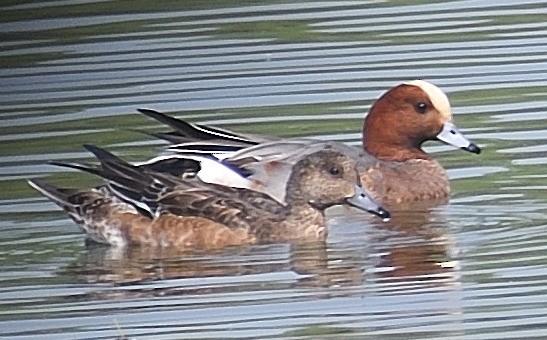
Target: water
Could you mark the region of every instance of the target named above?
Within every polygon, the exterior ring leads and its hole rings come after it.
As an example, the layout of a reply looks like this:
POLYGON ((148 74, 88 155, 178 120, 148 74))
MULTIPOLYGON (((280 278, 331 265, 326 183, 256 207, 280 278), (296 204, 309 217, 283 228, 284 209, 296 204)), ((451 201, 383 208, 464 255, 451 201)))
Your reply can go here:
POLYGON ((540 338, 547 330, 547 172, 547 33, 545 1, 413 1, 261 2, 225 1, 209 2, 89 1, 1 2, 0 35, 0 337, 24 339, 269 338, 390 339, 394 338, 491 339, 540 338), (450 205, 396 216, 390 224, 343 208, 331 211, 329 243, 298 245, 279 244, 231 249, 212 253, 183 253, 134 249, 125 252, 89 245, 73 223, 58 208, 27 186, 25 178, 45 177, 58 185, 83 187, 99 183, 96 178, 43 164, 48 160, 91 160, 80 144, 93 142, 136 162, 160 153, 163 143, 133 130, 161 130, 160 126, 135 112, 139 106, 162 110, 184 118, 238 130, 285 136, 311 136, 358 145, 362 118, 378 94, 403 80, 424 78, 442 87, 451 98, 457 126, 485 149, 479 157, 431 142, 426 148, 449 170, 453 193, 450 205))

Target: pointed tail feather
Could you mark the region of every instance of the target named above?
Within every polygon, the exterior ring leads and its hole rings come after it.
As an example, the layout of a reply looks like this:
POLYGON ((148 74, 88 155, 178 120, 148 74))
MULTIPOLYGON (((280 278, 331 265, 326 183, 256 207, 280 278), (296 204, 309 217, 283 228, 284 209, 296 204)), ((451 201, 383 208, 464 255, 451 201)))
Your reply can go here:
POLYGON ((87 150, 94 154, 101 162, 104 160, 108 160, 119 161, 125 163, 127 163, 107 150, 106 150, 96 146, 92 144, 83 144, 83 147, 87 150))
MULTIPOLYGON (((101 165, 95 165, 59 162, 55 161, 49 163, 52 164, 84 171, 98 176, 108 181, 108 186, 112 194, 135 207, 140 211, 148 215, 153 215, 158 207, 158 199, 163 191, 175 183, 167 180, 171 175, 164 177, 156 177, 152 175, 155 171, 154 166, 146 165, 137 166, 131 164, 109 152, 94 145, 87 144, 83 146, 95 155, 99 161, 101 165)), ((68 202, 60 202, 60 192, 55 191, 54 187, 31 183, 36 188, 64 208, 68 202)), ((200 166, 194 161, 189 161, 188 166, 200 166)), ((173 180, 177 181, 173 176, 173 180)), ((63 200, 67 201, 67 197, 63 200)), ((176 164, 183 164, 179 162, 176 164)))
POLYGON ((47 163, 52 165, 64 167, 78 170, 90 173, 96 175, 100 176, 101 172, 101 168, 95 165, 88 164, 84 163, 73 163, 58 161, 48 161, 47 163))
POLYGON ((79 191, 75 189, 71 189, 59 188, 49 184, 39 179, 26 180, 29 185, 60 206, 63 207, 67 205, 73 205, 69 200, 71 196, 72 196, 79 191))
POLYGON ((227 130, 204 125, 188 123, 188 122, 171 117, 163 113, 149 109, 138 109, 138 111, 155 120, 167 125, 175 130, 175 131, 167 133, 168 136, 175 136, 188 139, 186 140, 199 140, 203 141, 210 140, 215 140, 235 142, 240 142, 249 146, 258 144, 257 142, 242 135, 237 134, 227 130))
POLYGON ((87 144, 83 146, 95 155, 101 164, 98 175, 107 180, 111 189, 118 197, 142 210, 146 210, 149 214, 154 214, 158 207, 158 200, 162 193, 169 188, 175 185, 178 181, 175 177, 168 175, 160 177, 155 176, 153 170, 131 164, 107 151, 96 146, 87 144))
POLYGON ((189 140, 207 140, 218 137, 210 134, 205 131, 202 131, 192 124, 185 121, 174 118, 169 116, 165 114, 154 110, 148 109, 138 109, 139 112, 149 117, 174 129, 175 131, 168 133, 168 135, 175 136, 189 140))
MULTIPOLYGON (((152 210, 158 205, 154 204, 145 204, 139 201, 141 194, 139 190, 135 188, 132 188, 133 180, 129 181, 124 177, 115 176, 113 171, 105 171, 102 166, 96 166, 96 165, 72 163, 57 161, 50 161, 49 164, 80 170, 103 178, 109 181, 108 187, 110 188, 110 191, 124 201, 133 205, 140 211, 145 214, 149 215, 153 214, 152 210)), ((111 164, 112 167, 117 167, 123 174, 126 169, 115 164, 111 164)), ((29 181, 30 184, 45 195, 54 200, 52 196, 48 195, 43 191, 39 189, 29 181)))
POLYGON ((82 145, 89 151, 94 154, 101 164, 100 169, 101 169, 100 173, 95 173, 98 175, 109 181, 120 184, 120 185, 130 187, 141 182, 146 183, 150 181, 150 177, 146 175, 136 166, 131 164, 109 152, 96 146, 89 144, 82 145))
POLYGON ((73 163, 57 161, 53 161, 47 162, 50 164, 74 169, 84 171, 103 178, 109 181, 111 185, 113 184, 123 188, 131 189, 137 181, 145 182, 149 181, 149 177, 143 174, 137 167, 130 164, 109 152, 93 145, 85 144, 84 147, 95 155, 101 163, 99 166, 82 163, 73 163))
MULTIPOLYGON (((180 132, 183 136, 186 132, 190 134, 195 133, 195 130, 191 124, 184 121, 169 116, 163 113, 154 110, 148 109, 143 109, 139 108, 137 111, 153 119, 174 129, 178 132, 180 132)), ((200 138, 198 136, 194 138, 200 138)))
MULTIPOLYGON (((39 179, 33 179, 31 180, 27 180, 28 184, 48 198, 61 208, 78 224, 82 224, 83 220, 81 214, 81 210, 74 198, 81 192, 79 190, 71 188, 59 188, 49 184, 39 179)), ((84 199, 83 196, 80 200, 76 199, 76 201, 80 201, 84 199)))
POLYGON ((175 131, 167 132, 153 132, 147 131, 140 129, 128 129, 131 131, 147 135, 156 138, 164 140, 172 144, 177 144, 189 142, 193 141, 193 139, 182 136, 175 131))

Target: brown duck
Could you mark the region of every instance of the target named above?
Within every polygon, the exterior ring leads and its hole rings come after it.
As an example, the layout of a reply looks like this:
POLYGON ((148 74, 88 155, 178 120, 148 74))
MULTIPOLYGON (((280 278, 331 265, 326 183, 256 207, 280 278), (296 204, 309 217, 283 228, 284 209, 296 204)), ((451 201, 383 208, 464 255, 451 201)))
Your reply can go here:
MULTIPOLYGON (((276 191, 276 195, 269 195, 267 190, 255 190, 205 183, 198 178, 181 178, 172 174, 154 171, 149 167, 131 165, 105 150, 89 145, 85 147, 95 154, 101 163, 97 166, 89 165, 61 164, 98 175, 108 180, 108 185, 88 190, 66 189, 57 188, 40 180, 29 180, 29 184, 64 209, 92 240, 114 246, 136 245, 157 247, 170 246, 186 249, 198 249, 219 248, 232 245, 279 242, 297 239, 314 240, 323 240, 328 236, 324 210, 333 205, 350 205, 388 219, 389 214, 369 198, 362 189, 357 171, 357 163, 353 158, 344 153, 346 147, 335 143, 323 143, 304 150, 263 162, 251 161, 246 171, 266 170, 264 176, 278 175, 286 180, 276 191)), ((260 189, 262 176, 259 172, 249 180, 260 189)))
MULTIPOLYGON (((424 151, 421 146, 425 141, 438 140, 476 154, 480 153, 481 149, 459 132, 453 123, 453 117, 448 97, 436 86, 421 79, 400 84, 388 90, 374 103, 364 121, 362 138, 363 146, 359 161, 361 179, 365 187, 370 190, 373 196, 391 208, 417 201, 430 201, 434 204, 446 203, 450 194, 450 185, 445 169, 434 159, 424 151)), ((172 127, 175 131, 164 133, 154 133, 153 135, 167 140, 176 145, 170 149, 183 152, 211 152, 217 154, 224 152, 228 154, 264 143, 274 142, 281 143, 280 139, 270 137, 235 133, 230 131, 209 126, 184 122, 153 110, 141 109, 142 113, 172 127)), ((281 154, 287 150, 278 149, 281 154)), ((314 140, 308 139, 308 144, 314 140)))

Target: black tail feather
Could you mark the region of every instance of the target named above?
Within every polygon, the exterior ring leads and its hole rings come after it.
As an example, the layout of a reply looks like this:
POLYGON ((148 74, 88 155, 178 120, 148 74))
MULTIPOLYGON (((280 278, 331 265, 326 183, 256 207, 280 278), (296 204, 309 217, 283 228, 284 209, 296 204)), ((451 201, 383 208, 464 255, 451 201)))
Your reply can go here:
POLYGON ((205 125, 193 124, 169 116, 163 113, 149 109, 138 109, 138 111, 176 130, 165 134, 161 134, 157 137, 170 141, 170 139, 186 139, 181 142, 193 141, 198 140, 198 141, 217 140, 223 141, 238 142, 250 145, 255 145, 259 143, 244 136, 238 135, 230 131, 205 125))
POLYGON ((61 208, 78 224, 83 223, 80 203, 87 198, 85 196, 80 190, 71 188, 59 188, 49 184, 39 179, 33 179, 31 180, 27 180, 28 184, 48 198, 61 208))
POLYGON ((78 170, 90 173, 96 175, 101 176, 101 173, 102 169, 96 165, 89 164, 83 163, 73 163, 58 161, 48 161, 47 163, 52 165, 64 167, 78 170))
POLYGON ((158 199, 162 193, 178 183, 178 179, 169 174, 162 176, 151 168, 144 166, 137 166, 130 164, 109 152, 96 146, 87 144, 83 146, 95 155, 101 164, 100 168, 101 170, 98 175, 109 181, 109 186, 116 195, 127 202, 139 207, 143 209, 143 204, 149 207, 150 214, 158 208, 158 199))
POLYGON ((85 144, 82 146, 95 155, 101 164, 101 171, 98 175, 110 181, 115 182, 123 186, 131 187, 133 185, 139 182, 146 183, 150 181, 150 177, 146 175, 136 166, 131 164, 109 152, 96 146, 89 144, 85 144))
POLYGON ((189 138, 193 140, 197 139, 200 140, 206 140, 211 138, 209 134, 202 132, 198 130, 191 124, 182 120, 176 119, 165 114, 154 110, 148 109, 138 109, 139 112, 149 117, 174 129, 175 131, 169 134, 176 134, 177 136, 189 138))
POLYGON ((193 141, 193 139, 182 136, 180 134, 175 131, 167 132, 153 132, 147 131, 140 129, 130 129, 130 132, 131 131, 147 135, 156 138, 164 140, 172 144, 179 144, 193 141))
POLYGON ((59 188, 47 183, 40 179, 33 179, 31 180, 27 180, 28 184, 35 189, 40 192, 45 196, 49 198, 57 204, 63 208, 67 205, 71 205, 70 198, 79 191, 76 189, 71 189, 59 188))

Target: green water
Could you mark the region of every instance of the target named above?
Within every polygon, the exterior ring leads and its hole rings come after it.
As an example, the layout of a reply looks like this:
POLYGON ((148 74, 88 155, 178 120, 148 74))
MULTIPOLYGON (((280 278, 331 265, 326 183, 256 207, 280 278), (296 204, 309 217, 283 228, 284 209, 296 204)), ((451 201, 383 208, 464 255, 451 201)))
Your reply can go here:
POLYGON ((0 6, 0 274, 0 337, 26 339, 151 338, 155 339, 252 338, 366 339, 391 338, 495 339, 541 337, 546 332, 547 166, 547 40, 544 20, 547 10, 545 1, 502 1, 495 4, 484 1, 346 1, 342 2, 166 1, 152 4, 148 1, 29 2, 5 1, 0 6), (165 144, 136 130, 159 131, 166 129, 135 111, 144 106, 195 121, 240 131, 282 136, 311 136, 359 145, 362 120, 373 101, 388 88, 407 79, 427 79, 448 92, 458 127, 484 149, 479 157, 433 142, 425 146, 449 171, 453 193, 450 204, 424 212, 407 213, 388 224, 343 208, 330 211, 328 244, 259 246, 193 254, 132 248, 124 252, 85 244, 84 236, 62 211, 30 188, 24 180, 38 177, 63 186, 87 187, 101 182, 97 178, 44 164, 47 160, 92 161, 81 145, 92 142, 136 162, 159 154, 165 144))

